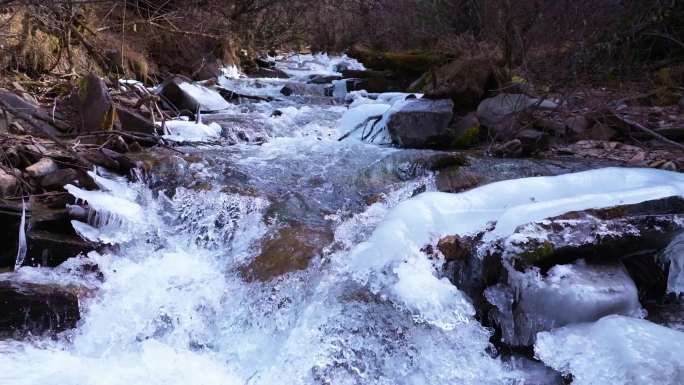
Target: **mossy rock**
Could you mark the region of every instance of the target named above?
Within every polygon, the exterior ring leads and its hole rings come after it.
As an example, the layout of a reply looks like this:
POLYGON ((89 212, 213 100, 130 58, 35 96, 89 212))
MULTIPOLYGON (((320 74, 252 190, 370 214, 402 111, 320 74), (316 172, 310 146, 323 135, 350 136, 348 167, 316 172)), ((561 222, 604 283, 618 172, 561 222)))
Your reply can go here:
POLYGON ((366 66, 375 70, 386 71, 391 71, 395 73, 399 76, 406 76, 411 77, 411 80, 434 67, 441 65, 449 61, 452 57, 443 53, 431 51, 386 52, 374 50, 368 47, 361 45, 356 45, 349 51, 349 55, 360 60, 366 66))
POLYGON ((288 273, 306 269, 313 258, 321 253, 324 247, 333 241, 333 234, 330 229, 310 228, 296 223, 282 228, 270 238, 263 240, 261 248, 261 253, 246 266, 240 269, 242 273, 248 281, 268 281, 288 273))
POLYGON ((473 111, 482 100, 490 95, 504 84, 508 83, 505 73, 495 60, 486 56, 478 57, 464 57, 456 59, 423 75, 420 79, 413 84, 412 91, 424 93, 426 98, 439 99, 450 98, 453 102, 457 112, 473 111))
POLYGON ((480 127, 482 126, 478 123, 468 128, 463 134, 456 138, 456 139, 453 143, 453 148, 466 148, 471 146, 476 143, 480 133, 480 127))

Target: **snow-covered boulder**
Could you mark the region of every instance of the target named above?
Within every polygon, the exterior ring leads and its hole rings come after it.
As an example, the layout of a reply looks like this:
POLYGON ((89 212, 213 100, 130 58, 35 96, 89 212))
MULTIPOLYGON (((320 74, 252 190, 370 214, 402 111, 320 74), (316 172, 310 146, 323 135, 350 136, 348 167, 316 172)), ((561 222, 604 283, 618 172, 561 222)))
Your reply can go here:
POLYGON ((605 384, 618 385, 678 385, 684 383, 684 333, 660 326, 645 320, 619 316, 608 316, 596 322, 569 326, 549 332, 543 332, 538 335, 535 350, 536 356, 550 367, 573 376, 573 385, 601 385, 605 384))

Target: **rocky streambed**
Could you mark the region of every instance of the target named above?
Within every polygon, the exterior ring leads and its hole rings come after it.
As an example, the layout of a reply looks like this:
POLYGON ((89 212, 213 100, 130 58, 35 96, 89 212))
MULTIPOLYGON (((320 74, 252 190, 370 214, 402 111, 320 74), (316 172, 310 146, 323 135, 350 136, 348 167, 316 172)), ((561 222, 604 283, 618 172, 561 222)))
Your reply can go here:
MULTIPOLYGON (((88 246, 48 263, 32 256, 17 270, 0 274, 0 381, 12 384, 374 384, 677 384, 684 379, 681 289, 684 176, 671 171, 615 167, 618 163, 558 156, 545 159, 496 159, 477 153, 398 148, 381 144, 397 133, 387 130, 388 111, 406 115, 407 94, 348 92, 339 85, 340 66, 360 70, 360 64, 344 57, 306 56, 276 62, 275 68, 290 79, 221 78, 217 89, 175 84, 176 92, 218 107, 187 120, 168 122, 166 139, 180 143, 173 149, 126 155, 134 167, 129 179, 100 167, 85 173, 92 185, 71 183, 65 190, 78 206, 54 216, 88 246), (215 92, 232 91, 217 102, 215 92)), ((28 246, 34 245, 42 225, 47 238, 55 223, 32 214, 28 246)), ((439 110, 417 111, 439 123, 439 110)))

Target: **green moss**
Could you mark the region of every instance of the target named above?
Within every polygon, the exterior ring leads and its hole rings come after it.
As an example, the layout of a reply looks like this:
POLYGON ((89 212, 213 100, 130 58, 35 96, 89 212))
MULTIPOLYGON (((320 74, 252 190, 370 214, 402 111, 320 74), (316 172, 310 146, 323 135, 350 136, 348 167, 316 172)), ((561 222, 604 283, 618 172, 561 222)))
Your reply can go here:
POLYGON ((516 84, 526 84, 528 83, 526 79, 518 75, 513 75, 511 78, 511 83, 516 84))
POLYGON ((518 259, 524 267, 527 267, 533 265, 538 262, 543 260, 552 255, 555 251, 553 243, 545 241, 533 249, 523 252, 518 255, 518 259))
POLYGON ((481 124, 477 123, 470 127, 463 132, 459 137, 455 139, 453 143, 453 147, 458 148, 465 148, 470 146, 475 143, 478 136, 480 132, 480 125, 481 124))

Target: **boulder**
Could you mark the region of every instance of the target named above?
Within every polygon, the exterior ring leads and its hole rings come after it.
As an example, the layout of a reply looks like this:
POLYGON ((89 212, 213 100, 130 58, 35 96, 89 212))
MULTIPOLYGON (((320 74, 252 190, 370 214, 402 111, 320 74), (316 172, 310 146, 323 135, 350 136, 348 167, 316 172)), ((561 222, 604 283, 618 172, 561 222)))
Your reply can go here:
POLYGON ((3 310, 0 314, 0 339, 7 338, 21 338, 30 335, 34 336, 48 334, 55 334, 75 327, 80 317, 78 299, 76 295, 58 286, 45 284, 34 284, 4 281, 0 281, 0 306, 3 310))
POLYGON ((0 199, 15 196, 19 185, 19 182, 16 176, 10 174, 4 170, 5 169, 0 168, 0 199))
POLYGON ((75 202, 68 194, 56 194, 52 196, 62 198, 57 202, 53 202, 46 196, 32 196, 27 203, 27 227, 26 231, 27 245, 27 252, 23 265, 36 266, 47 266, 54 267, 79 254, 93 250, 93 245, 80 238, 75 232, 71 223, 70 210, 64 207, 75 202))
POLYGON ((403 147, 414 148, 443 148, 450 147, 456 139, 455 133, 449 126, 452 119, 453 103, 449 100, 435 100, 412 99, 396 103, 392 108, 387 119, 387 128, 393 142, 403 147))
POLYGON ((117 110, 119 122, 123 131, 146 134, 147 135, 156 135, 156 128, 152 121, 137 111, 129 107, 119 106, 117 110))
POLYGON ((42 188, 48 191, 63 191, 66 184, 72 184, 83 187, 93 187, 94 183, 90 177, 84 172, 80 170, 69 168, 64 169, 60 169, 43 176, 40 182, 42 188))
POLYGON ((90 73, 80 79, 78 90, 76 94, 72 96, 73 103, 79 115, 78 128, 80 133, 86 133, 112 130, 116 119, 116 110, 104 81, 94 73, 90 73))
POLYGON ((174 76, 163 82, 159 89, 158 94, 166 102, 171 104, 178 110, 193 113, 199 110, 203 112, 224 110, 230 107, 230 104, 223 98, 219 92, 204 86, 194 83, 189 79, 181 76, 174 76))
POLYGON ((604 262, 609 262, 627 257, 641 256, 645 258, 654 258, 655 251, 664 249, 678 232, 684 229, 684 223, 679 223, 684 213, 684 197, 670 197, 640 203, 601 209, 593 209, 568 213, 518 227, 513 235, 489 244, 490 252, 500 255, 519 270, 534 266, 544 268, 581 258, 598 259, 604 262), (509 252, 514 249, 514 253, 509 252))
POLYGON ((276 61, 267 57, 259 57, 254 60, 257 65, 261 68, 270 69, 274 68, 276 64, 276 61))
POLYGON ((488 57, 463 57, 454 60, 440 67, 433 69, 426 73, 409 87, 410 92, 423 92, 426 98, 435 99, 441 99, 448 98, 452 100, 457 111, 465 112, 474 110, 483 99, 501 87, 503 77, 501 69, 488 57))
POLYGON ((483 100, 477 108, 477 115, 479 120, 482 125, 488 128, 492 136, 499 138, 509 138, 516 132, 519 115, 535 109, 552 110, 558 107, 557 103, 547 100, 542 100, 522 94, 499 94, 497 96, 483 100))
POLYGON ((42 177, 58 170, 58 165, 53 159, 49 158, 42 158, 37 162, 33 164, 25 169, 26 173, 30 176, 36 178, 42 177))

